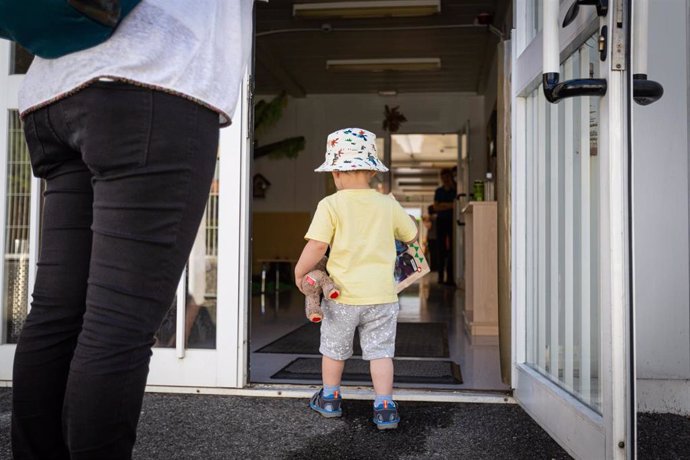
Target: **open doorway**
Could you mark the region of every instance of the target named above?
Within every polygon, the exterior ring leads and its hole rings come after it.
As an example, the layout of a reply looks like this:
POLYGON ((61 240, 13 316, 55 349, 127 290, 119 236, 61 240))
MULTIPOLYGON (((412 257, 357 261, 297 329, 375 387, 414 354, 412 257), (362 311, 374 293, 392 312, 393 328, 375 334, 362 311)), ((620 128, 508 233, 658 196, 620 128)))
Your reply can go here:
MULTIPOLYGON (((335 190, 330 177, 312 171, 322 162, 327 134, 345 127, 359 127, 377 133, 379 151, 391 169, 391 174, 372 185, 392 194, 416 217, 431 262, 439 256, 428 246, 426 224, 442 168, 465 176, 450 195, 467 197, 470 180, 483 178, 487 167, 485 100, 480 90, 490 73, 490 55, 498 40, 486 26, 472 21, 483 12, 495 13, 496 1, 488 1, 469 6, 461 1, 444 2, 444 10, 404 17, 343 17, 325 8, 324 16, 302 16, 291 2, 271 2, 257 7, 256 68, 256 117, 276 122, 257 129, 253 168, 254 194, 252 205, 252 298, 250 308, 250 383, 320 384, 319 326, 307 322, 304 313, 304 298, 294 286, 292 270, 304 244, 304 236, 318 201, 335 190), (406 120, 394 134, 383 128, 383 120, 393 109, 406 120)), ((451 264, 455 272, 449 286, 439 285, 436 272, 402 292, 396 356, 396 384, 399 388, 508 390, 500 375, 498 338, 469 334, 464 314, 463 264, 462 229, 461 201, 452 208, 451 264)), ((358 363, 345 372, 344 384, 367 384, 367 370, 358 363)))

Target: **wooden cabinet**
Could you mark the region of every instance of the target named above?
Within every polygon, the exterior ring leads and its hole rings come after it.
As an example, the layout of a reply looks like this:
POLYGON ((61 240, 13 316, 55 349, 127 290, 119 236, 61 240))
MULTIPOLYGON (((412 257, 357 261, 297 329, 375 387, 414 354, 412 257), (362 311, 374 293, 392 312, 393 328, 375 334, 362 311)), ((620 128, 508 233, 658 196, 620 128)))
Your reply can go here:
POLYGON ((463 210, 465 217, 465 304, 464 313, 466 326, 472 335, 498 335, 498 290, 497 211, 497 202, 491 202, 470 202, 463 210))

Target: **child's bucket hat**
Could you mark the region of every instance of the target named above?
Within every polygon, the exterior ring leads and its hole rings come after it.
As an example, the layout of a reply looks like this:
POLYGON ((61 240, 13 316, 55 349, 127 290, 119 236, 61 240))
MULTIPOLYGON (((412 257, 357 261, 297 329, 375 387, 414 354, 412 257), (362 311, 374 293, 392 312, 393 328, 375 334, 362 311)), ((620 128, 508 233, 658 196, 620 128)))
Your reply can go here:
POLYGON ((327 150, 325 156, 325 162, 314 171, 317 172, 342 171, 369 170, 385 172, 389 169, 378 159, 376 148, 376 135, 369 131, 357 128, 348 128, 335 131, 329 135, 327 141, 327 150))

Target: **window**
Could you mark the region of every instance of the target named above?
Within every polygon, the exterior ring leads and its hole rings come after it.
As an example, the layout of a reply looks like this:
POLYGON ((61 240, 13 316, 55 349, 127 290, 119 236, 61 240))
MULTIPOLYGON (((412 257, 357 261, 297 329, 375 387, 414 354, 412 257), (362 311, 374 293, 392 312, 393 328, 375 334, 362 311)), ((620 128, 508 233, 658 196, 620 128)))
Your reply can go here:
MULTIPOLYGON (((597 98, 571 98, 556 104, 546 103, 541 85, 526 98, 527 228, 527 280, 526 317, 527 336, 526 363, 597 411, 601 411, 601 364, 599 278, 600 268, 598 206, 599 163, 598 156, 599 106, 597 98)), ((564 78, 596 78, 595 70, 598 66, 596 40, 593 36, 577 51, 567 59, 560 71, 564 78)))
POLYGON ((543 0, 522 0, 526 2, 526 8, 524 8, 524 16, 518 19, 517 28, 521 38, 519 42, 518 54, 525 50, 542 29, 543 23, 543 0))
MULTIPOLYGON (((191 349, 201 348, 208 349, 216 349, 216 343, 218 241, 219 165, 217 161, 214 177, 205 211, 196 240, 191 251, 185 274, 185 349, 191 349)), ((176 347, 177 315, 178 300, 176 297, 170 309, 166 314, 156 336, 156 347, 176 347)))
POLYGON ((4 305, 5 309, 4 334, 7 343, 16 343, 27 314, 28 296, 29 259, 31 192, 32 175, 27 146, 24 140, 19 114, 15 109, 9 112, 8 155, 6 162, 7 174, 7 182, 5 198, 6 214, 4 242, 4 270, 3 291, 5 295, 4 305))

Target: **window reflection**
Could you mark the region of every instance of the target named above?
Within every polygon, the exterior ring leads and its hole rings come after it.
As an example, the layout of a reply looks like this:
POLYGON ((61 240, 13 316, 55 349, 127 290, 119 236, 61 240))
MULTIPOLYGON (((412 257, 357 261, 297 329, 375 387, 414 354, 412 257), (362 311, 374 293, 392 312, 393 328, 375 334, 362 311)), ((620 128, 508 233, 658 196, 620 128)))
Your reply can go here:
MULTIPOLYGON (((216 349, 217 279, 218 253, 218 219, 219 189, 218 175, 219 171, 217 162, 215 174, 205 212, 190 255, 185 273, 185 316, 184 320, 185 328, 185 348, 216 349)), ((166 315, 156 335, 155 347, 176 347, 176 342, 178 298, 176 298, 166 315)))

